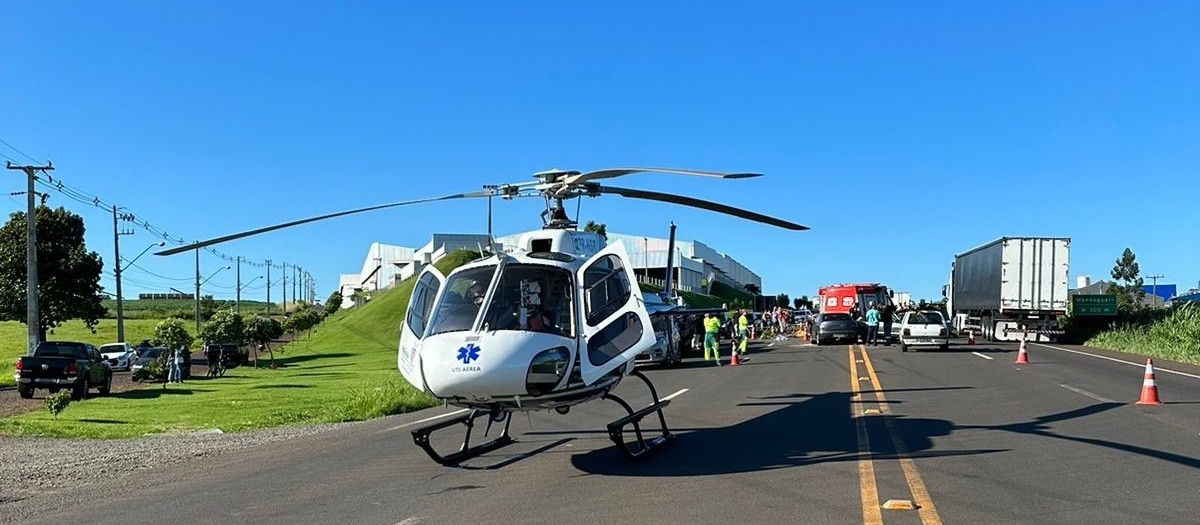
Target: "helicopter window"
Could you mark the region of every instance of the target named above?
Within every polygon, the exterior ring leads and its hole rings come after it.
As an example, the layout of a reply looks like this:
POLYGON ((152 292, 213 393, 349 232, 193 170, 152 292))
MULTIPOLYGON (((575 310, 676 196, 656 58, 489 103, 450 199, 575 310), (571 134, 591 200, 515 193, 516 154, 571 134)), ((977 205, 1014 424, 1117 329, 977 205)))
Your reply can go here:
POLYGON ((431 274, 426 274, 420 280, 414 290, 410 303, 408 316, 406 320, 410 330, 420 339, 423 335, 432 312, 433 300, 438 291, 439 285, 437 278, 431 274))
POLYGON ((627 304, 632 293, 631 286, 620 258, 615 255, 609 255, 600 259, 588 266, 584 273, 584 283, 586 319, 589 326, 595 326, 627 304))
POLYGON ((486 330, 510 330, 535 331, 575 337, 575 330, 572 312, 573 288, 570 272, 564 269, 546 266, 509 264, 505 267, 484 317, 486 330))
POLYGON ((427 331, 428 335, 457 331, 465 331, 471 329, 483 303, 488 285, 491 281, 496 270, 495 264, 456 272, 449 277, 440 295, 441 299, 427 331))
POLYGON ((644 329, 640 319, 635 313, 629 312, 615 320, 588 339, 588 358, 594 366, 600 366, 632 347, 641 339, 644 329))

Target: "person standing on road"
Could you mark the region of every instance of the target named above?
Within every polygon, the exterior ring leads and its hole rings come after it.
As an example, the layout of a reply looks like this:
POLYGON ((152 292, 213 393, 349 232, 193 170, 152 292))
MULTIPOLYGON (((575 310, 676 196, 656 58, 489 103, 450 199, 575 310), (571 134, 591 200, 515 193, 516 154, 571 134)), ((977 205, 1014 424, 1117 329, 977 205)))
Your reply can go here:
POLYGON ((736 350, 740 355, 745 356, 748 342, 749 330, 749 321, 747 309, 741 309, 738 321, 738 332, 739 344, 736 350))
POLYGON ((889 302, 888 304, 884 306, 882 313, 883 321, 883 338, 885 346, 891 346, 891 337, 896 308, 894 304, 889 302))
POLYGON ((717 335, 720 328, 720 320, 714 315, 710 313, 705 313, 703 322, 705 331, 704 346, 705 357, 706 361, 711 360, 715 360, 717 366, 721 366, 717 335))
POLYGON ((871 304, 866 312, 867 340, 865 344, 878 347, 877 334, 879 326, 880 316, 879 308, 875 304, 871 304))

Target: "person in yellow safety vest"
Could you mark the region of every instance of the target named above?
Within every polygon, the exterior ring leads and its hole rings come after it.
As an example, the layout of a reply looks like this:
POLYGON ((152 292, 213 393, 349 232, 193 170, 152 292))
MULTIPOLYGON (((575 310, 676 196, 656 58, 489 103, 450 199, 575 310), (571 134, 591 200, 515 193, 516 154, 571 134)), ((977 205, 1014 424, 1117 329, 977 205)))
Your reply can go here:
POLYGON ((748 335, 749 323, 748 314, 746 309, 741 309, 738 321, 738 334, 740 341, 738 348, 738 353, 743 356, 745 355, 748 342, 748 335))
POLYGON ((720 321, 716 316, 710 313, 705 313, 703 323, 705 331, 704 344, 705 360, 715 360, 718 367, 721 366, 719 349, 717 337, 720 326, 720 321))

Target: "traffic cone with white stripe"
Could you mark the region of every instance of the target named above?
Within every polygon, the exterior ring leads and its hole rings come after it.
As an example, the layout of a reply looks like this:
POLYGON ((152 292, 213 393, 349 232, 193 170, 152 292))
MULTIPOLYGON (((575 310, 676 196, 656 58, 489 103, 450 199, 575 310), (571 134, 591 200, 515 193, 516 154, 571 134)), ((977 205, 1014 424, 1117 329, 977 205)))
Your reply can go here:
POLYGON ((1013 364, 1029 364, 1027 357, 1026 347, 1026 343, 1024 339, 1021 339, 1019 349, 1018 355, 1013 364))
POLYGON ((1135 404, 1142 405, 1159 405, 1163 404, 1159 397, 1156 384, 1152 361, 1148 357, 1144 374, 1143 384, 1139 401, 1135 404))
POLYGON ((968 330, 968 345, 975 345, 976 343, 974 335, 973 330, 968 330))

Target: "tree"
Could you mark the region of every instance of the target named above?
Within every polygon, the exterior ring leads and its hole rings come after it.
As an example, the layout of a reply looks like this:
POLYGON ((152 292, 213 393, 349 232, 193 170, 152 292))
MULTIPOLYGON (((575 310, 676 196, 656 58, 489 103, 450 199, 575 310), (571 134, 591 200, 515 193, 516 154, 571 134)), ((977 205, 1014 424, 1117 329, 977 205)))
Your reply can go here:
POLYGON ((172 349, 186 349, 190 347, 194 341, 194 337, 187 331, 185 324, 181 319, 166 319, 157 324, 154 331, 155 344, 159 345, 172 349))
POLYGON ((783 308, 787 308, 791 302, 788 295, 784 293, 780 293, 776 298, 776 305, 783 308))
POLYGON ((589 220, 585 225, 584 230, 586 232, 592 232, 597 233, 603 238, 607 239, 606 224, 602 223, 597 223, 593 220, 589 220))
POLYGON ((201 326, 200 337, 205 343, 220 343, 240 345, 244 344, 246 331, 245 322, 241 315, 235 313, 231 310, 222 310, 214 314, 211 319, 201 326))
POLYGON ((292 332, 294 337, 297 332, 306 331, 319 324, 321 317, 314 309, 305 305, 301 305, 298 309, 289 314, 289 315, 282 325, 284 330, 292 332))
POLYGON ((340 291, 333 291, 327 299, 323 307, 323 315, 327 317, 334 314, 340 309, 343 297, 340 291))
POLYGON ((245 327, 244 340, 254 344, 255 350, 255 362, 257 367, 258 351, 260 347, 264 347, 270 352, 271 368, 275 368, 273 352, 270 346, 270 342, 278 338, 284 333, 284 329, 280 322, 273 318, 260 315, 251 320, 245 327))
MULTIPOLYGON (((93 331, 106 310, 101 303, 100 279, 103 263, 98 253, 87 251, 84 240, 85 228, 82 218, 61 207, 55 209, 40 205, 35 214, 36 221, 39 324, 39 338, 44 341, 48 331, 71 319, 81 319, 93 331)), ((18 212, 10 215, 10 219, 0 230, 0 321, 15 320, 28 324, 26 289, 26 214, 18 212)))
POLYGON ((1140 268, 1135 255, 1128 246, 1123 252, 1121 257, 1117 259, 1112 270, 1111 275, 1115 282, 1109 285, 1106 290, 1109 293, 1117 296, 1118 308, 1126 311, 1137 308, 1141 305, 1145 295, 1143 285, 1144 281, 1140 276, 1140 268), (1124 283, 1119 286, 1116 282, 1124 283))
POLYGON ((811 309, 813 305, 811 301, 807 295, 794 299, 793 303, 796 309, 811 309))

